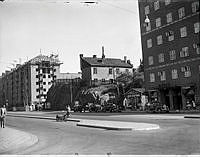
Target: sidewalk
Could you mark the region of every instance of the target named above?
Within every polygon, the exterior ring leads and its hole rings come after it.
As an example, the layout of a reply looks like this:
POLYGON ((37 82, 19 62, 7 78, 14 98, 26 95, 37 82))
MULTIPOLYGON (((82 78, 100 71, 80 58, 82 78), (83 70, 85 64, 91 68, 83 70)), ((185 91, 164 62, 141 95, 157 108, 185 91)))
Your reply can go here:
POLYGON ((33 145, 38 142, 38 138, 36 136, 25 132, 10 128, 11 127, 7 127, 5 128, 0 128, 0 154, 12 154, 19 151, 20 150, 24 150, 24 149, 33 145))

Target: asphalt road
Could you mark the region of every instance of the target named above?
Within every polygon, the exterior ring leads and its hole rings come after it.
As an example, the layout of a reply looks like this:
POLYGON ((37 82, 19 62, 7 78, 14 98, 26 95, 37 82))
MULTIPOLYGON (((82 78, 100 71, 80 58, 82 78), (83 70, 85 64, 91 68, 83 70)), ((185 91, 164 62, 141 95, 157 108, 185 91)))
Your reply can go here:
POLYGON ((77 119, 86 116, 85 118, 92 119, 99 119, 141 122, 147 122, 159 124, 161 129, 148 131, 115 131, 92 128, 78 127, 75 122, 56 122, 52 120, 10 117, 7 118, 7 125, 33 134, 39 137, 39 142, 30 148, 19 152, 16 154, 23 154, 36 155, 40 154, 49 155, 49 154, 54 155, 54 154, 61 155, 65 154, 69 155, 77 153, 81 155, 90 155, 95 154, 100 155, 104 155, 110 152, 114 155, 129 155, 134 154, 143 155, 162 154, 160 155, 175 154, 185 155, 196 154, 200 154, 200 119, 191 119, 171 118, 167 114, 165 118, 159 118, 152 116, 134 116, 130 115, 100 116, 96 116, 94 115, 89 117, 83 114, 84 115, 74 115, 77 119))

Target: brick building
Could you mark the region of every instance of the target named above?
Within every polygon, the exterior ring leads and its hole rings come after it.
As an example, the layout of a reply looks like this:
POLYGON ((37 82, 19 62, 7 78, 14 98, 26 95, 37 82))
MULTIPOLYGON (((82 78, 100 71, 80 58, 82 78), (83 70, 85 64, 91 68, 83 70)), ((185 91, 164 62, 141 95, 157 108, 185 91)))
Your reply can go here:
POLYGON ((140 18, 141 38, 143 55, 144 65, 145 86, 149 93, 150 98, 154 98, 157 97, 161 103, 167 104, 171 110, 184 109, 187 101, 193 100, 200 105, 200 61, 199 38, 199 0, 138 0, 140 18))

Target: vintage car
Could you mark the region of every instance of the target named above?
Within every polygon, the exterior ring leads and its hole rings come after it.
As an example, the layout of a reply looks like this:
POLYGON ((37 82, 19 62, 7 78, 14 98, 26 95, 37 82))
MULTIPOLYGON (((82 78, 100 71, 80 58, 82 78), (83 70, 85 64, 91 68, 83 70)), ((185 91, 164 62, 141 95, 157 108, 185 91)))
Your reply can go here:
POLYGON ((116 104, 112 103, 108 103, 102 107, 102 111, 104 112, 108 112, 106 111, 111 112, 119 112, 122 110, 119 110, 118 106, 116 104))
POLYGON ((88 110, 89 108, 87 104, 83 105, 79 104, 76 104, 76 106, 75 104, 73 108, 74 112, 82 112, 83 111, 84 112, 88 110))
POLYGON ((88 111, 89 109, 89 112, 100 112, 102 109, 101 105, 93 103, 89 103, 88 105, 89 107, 88 111))
POLYGON ((161 112, 169 113, 169 107, 168 106, 164 104, 164 105, 158 102, 151 102, 153 103, 148 103, 150 104, 145 106, 147 107, 145 108, 147 112, 151 112, 156 113, 156 112, 163 113, 161 112))

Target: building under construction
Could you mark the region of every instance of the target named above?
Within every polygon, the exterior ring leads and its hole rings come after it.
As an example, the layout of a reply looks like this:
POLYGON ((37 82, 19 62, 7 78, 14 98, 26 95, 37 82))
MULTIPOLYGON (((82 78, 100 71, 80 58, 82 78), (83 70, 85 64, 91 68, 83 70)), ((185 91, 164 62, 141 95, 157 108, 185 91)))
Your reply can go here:
POLYGON ((60 71, 60 64, 63 64, 59 61, 58 56, 52 55, 50 56, 40 55, 36 57, 21 65, 22 64, 17 64, 15 68, 14 68, 10 71, 5 71, 0 78, 0 103, 3 104, 7 104, 9 109, 12 109, 23 110, 27 107, 33 107, 33 109, 46 108, 48 108, 48 105, 46 103, 47 93, 52 84, 57 77, 59 77, 60 71))

